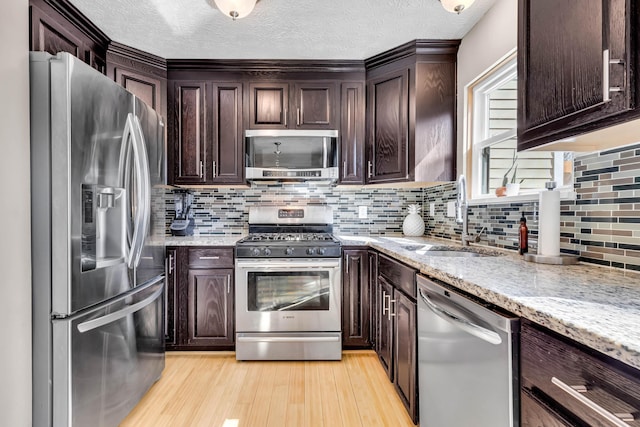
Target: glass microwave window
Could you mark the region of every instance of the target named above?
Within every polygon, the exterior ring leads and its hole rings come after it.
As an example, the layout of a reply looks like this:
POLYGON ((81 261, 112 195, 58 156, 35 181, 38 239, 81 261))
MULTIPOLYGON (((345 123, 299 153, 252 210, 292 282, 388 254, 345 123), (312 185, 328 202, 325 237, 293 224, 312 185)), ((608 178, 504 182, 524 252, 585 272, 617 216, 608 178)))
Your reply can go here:
POLYGON ((330 279, 328 271, 319 271, 315 272, 248 272, 248 310, 261 312, 280 311, 329 311, 330 279))
POLYGON ((305 169, 335 167, 337 163, 337 138, 327 137, 304 137, 253 137, 247 138, 247 162, 246 166, 260 168, 272 168, 305 169))

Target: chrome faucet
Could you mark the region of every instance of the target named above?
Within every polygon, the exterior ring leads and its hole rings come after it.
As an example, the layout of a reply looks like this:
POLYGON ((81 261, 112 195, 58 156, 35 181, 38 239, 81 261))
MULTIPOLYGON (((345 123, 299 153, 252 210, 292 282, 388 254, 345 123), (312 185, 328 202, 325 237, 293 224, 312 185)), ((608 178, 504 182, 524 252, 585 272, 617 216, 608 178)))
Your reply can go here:
POLYGON ((457 197, 455 206, 456 210, 455 218, 457 223, 462 225, 461 241, 464 246, 468 246, 471 241, 476 243, 480 241, 480 236, 485 229, 484 227, 476 236, 473 236, 468 233, 468 208, 466 184, 466 177, 461 173, 457 182, 457 197))

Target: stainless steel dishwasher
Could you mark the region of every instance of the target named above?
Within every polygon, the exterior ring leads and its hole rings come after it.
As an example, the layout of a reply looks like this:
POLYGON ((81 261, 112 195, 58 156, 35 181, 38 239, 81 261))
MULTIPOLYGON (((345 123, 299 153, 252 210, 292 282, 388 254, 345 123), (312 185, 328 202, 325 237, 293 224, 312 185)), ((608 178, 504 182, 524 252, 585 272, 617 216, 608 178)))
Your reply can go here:
POLYGON ((519 426, 519 372, 518 367, 519 319, 482 302, 474 301, 423 276, 418 276, 418 361, 420 426, 425 427, 509 427, 519 426))

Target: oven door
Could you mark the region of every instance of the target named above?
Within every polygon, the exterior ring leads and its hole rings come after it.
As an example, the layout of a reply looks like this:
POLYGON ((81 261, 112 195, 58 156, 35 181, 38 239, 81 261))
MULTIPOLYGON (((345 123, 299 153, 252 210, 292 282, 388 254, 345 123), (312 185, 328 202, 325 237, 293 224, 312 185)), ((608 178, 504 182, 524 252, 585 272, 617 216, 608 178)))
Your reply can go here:
POLYGON ((325 332, 341 330, 341 258, 336 258, 324 259, 236 259, 236 331, 241 332, 325 332))

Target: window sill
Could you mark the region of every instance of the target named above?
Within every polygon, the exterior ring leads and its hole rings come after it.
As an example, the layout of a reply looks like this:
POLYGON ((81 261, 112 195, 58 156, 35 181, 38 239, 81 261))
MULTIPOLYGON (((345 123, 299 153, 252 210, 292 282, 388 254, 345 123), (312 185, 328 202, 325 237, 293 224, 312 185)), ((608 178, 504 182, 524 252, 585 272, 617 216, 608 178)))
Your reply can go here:
MULTIPOLYGON (((539 192, 532 192, 534 193, 521 194, 514 196, 505 196, 501 197, 491 196, 476 198, 468 200, 468 206, 515 203, 539 201, 539 192)), ((565 190, 560 190, 560 200, 576 200, 576 195, 575 191, 569 189, 565 190)))

